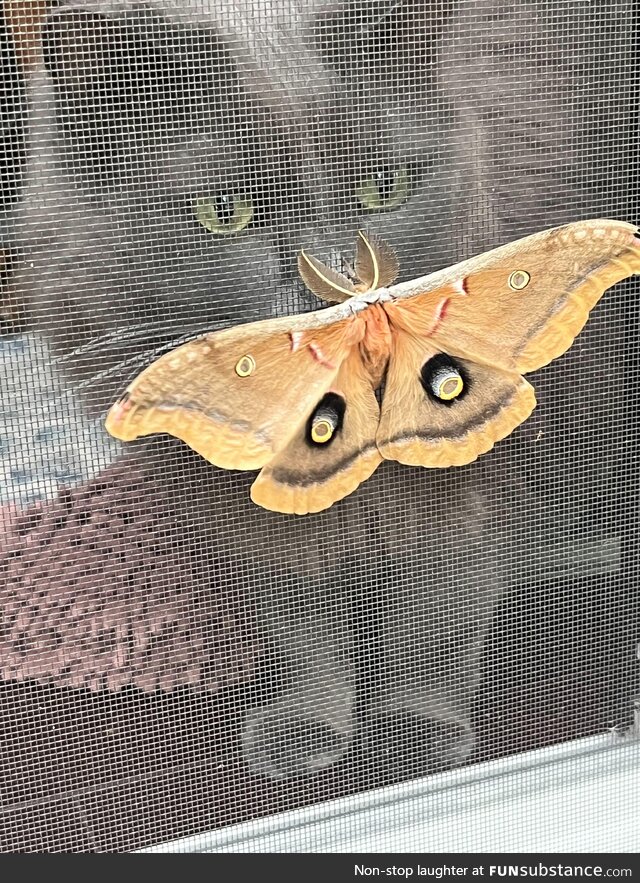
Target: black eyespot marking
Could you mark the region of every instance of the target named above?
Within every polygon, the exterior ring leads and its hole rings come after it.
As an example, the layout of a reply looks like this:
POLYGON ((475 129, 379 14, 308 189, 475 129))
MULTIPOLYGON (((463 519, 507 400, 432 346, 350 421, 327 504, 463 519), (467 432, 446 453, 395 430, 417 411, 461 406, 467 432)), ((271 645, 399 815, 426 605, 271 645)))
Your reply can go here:
POLYGON ((450 407, 457 401, 463 398, 469 391, 470 381, 467 373, 458 361, 446 354, 438 354, 424 363, 420 376, 421 384, 426 393, 431 399, 439 404, 450 407))
POLYGON ((307 443, 313 447, 320 447, 330 445, 342 429, 346 405, 344 398, 334 393, 330 392, 323 397, 314 410, 307 423, 305 435, 307 443))

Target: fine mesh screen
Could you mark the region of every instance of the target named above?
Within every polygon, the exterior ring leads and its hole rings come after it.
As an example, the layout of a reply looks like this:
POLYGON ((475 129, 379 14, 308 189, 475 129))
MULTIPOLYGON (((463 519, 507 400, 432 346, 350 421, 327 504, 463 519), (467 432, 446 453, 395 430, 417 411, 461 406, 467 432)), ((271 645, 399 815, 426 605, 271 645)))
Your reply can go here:
POLYGON ((104 430, 104 413, 153 354, 193 333, 320 307, 298 278, 296 258, 301 247, 338 270, 352 261, 357 230, 379 235, 396 250, 404 281, 538 230, 589 217, 638 220, 637 37, 632 0, 458 0, 200 0, 47 2, 4 1, 0 20, 1 72, 0 345, 0 650, 2 721, 1 850, 120 852, 538 747, 631 726, 638 687, 637 492, 634 421, 638 411, 637 284, 632 279, 609 290, 569 353, 532 377, 539 403, 532 417, 491 452, 465 468, 437 471, 385 463, 353 494, 321 514, 300 517, 267 513, 248 498, 254 474, 217 470, 173 438, 121 445, 104 430))

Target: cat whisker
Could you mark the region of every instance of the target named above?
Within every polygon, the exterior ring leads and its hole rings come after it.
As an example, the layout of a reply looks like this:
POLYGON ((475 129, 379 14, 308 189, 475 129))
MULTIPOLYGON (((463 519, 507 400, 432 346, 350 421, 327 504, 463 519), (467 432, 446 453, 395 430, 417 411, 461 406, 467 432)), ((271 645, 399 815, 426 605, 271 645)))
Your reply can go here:
MULTIPOLYGON (((143 351, 149 358, 160 356, 165 349, 173 348, 213 329, 208 324, 204 329, 201 324, 183 327, 180 334, 176 334, 176 322, 156 322, 130 327, 126 329, 120 328, 94 338, 52 359, 54 365, 61 367, 79 356, 103 352, 108 353, 114 349, 122 349, 127 343, 135 344, 138 353, 146 338, 150 343, 143 351)), ((230 319, 216 320, 215 330, 220 330, 233 324, 230 319)))
POLYGON ((165 337, 175 336, 175 326, 168 323, 147 323, 143 325, 130 327, 126 329, 117 329, 106 334, 96 337, 85 343, 54 359, 55 364, 61 365, 77 356, 107 349, 111 343, 119 346, 128 342, 138 343, 141 338, 152 338, 156 340, 160 337, 165 337))

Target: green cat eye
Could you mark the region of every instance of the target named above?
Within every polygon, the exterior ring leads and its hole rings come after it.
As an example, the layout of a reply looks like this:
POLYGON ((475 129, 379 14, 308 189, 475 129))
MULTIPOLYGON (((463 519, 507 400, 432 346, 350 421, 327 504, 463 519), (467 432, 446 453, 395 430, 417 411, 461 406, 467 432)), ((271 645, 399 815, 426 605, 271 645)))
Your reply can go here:
POLYGON ((395 169, 382 169, 366 180, 356 189, 356 195, 364 208, 370 211, 384 211, 396 208, 405 202, 409 194, 410 176, 407 166, 395 169))
POLYGON ((218 235, 228 235, 237 233, 247 227, 253 216, 253 203, 251 199, 238 196, 231 193, 224 193, 209 197, 199 198, 196 202, 194 210, 197 220, 209 231, 218 235))

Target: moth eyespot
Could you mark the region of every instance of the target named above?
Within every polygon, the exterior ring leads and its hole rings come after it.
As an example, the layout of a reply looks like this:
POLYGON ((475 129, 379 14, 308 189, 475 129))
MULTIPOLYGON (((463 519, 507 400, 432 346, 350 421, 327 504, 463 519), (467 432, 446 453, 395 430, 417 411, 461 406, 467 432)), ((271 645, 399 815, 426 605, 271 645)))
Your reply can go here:
POLYGON ((517 270, 510 274, 508 281, 508 285, 512 290, 519 291, 525 288, 528 284, 531 278, 529 273, 523 270, 517 270))
POLYGON ((332 414, 330 419, 326 419, 317 415, 312 421, 311 436, 313 441, 320 444, 328 442, 333 435, 337 424, 337 420, 332 414))
POLYGON ((450 356, 444 353, 440 353, 435 355, 423 365, 420 374, 420 382, 425 392, 429 397, 445 406, 453 406, 456 400, 465 396, 469 389, 470 381, 464 366, 450 356))
POLYGON ((245 355, 239 359, 235 366, 235 372, 240 377, 248 377, 254 372, 256 365, 254 358, 250 355, 245 355))
POLYGON ((331 392, 326 394, 318 404, 308 421, 306 436, 307 442, 312 446, 326 445, 334 439, 341 429, 346 408, 346 403, 343 397, 331 392))
POLYGON ((436 397, 444 401, 450 401, 458 397, 464 391, 464 381, 459 371, 452 367, 444 367, 437 370, 431 379, 430 384, 433 392, 436 397))

